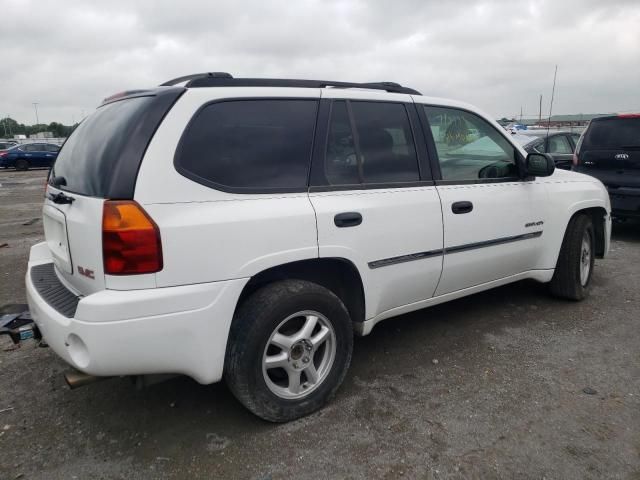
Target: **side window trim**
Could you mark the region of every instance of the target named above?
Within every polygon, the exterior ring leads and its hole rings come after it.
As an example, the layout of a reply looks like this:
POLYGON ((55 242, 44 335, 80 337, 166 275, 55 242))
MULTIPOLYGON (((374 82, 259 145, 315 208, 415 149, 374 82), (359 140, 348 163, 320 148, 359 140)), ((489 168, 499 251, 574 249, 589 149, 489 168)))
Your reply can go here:
POLYGON ((334 98, 330 99, 325 98, 320 100, 317 125, 310 172, 309 192, 318 192, 396 188, 406 188, 424 186, 431 186, 435 185, 433 169, 430 163, 431 156, 426 141, 420 118, 420 111, 412 102, 365 99, 334 98), (404 108, 411 131, 413 143, 416 154, 419 181, 406 182, 365 183, 362 168, 362 155, 360 149, 360 141, 351 104, 353 102, 388 103, 401 104, 404 108), (337 102, 345 102, 354 139, 354 145, 358 162, 358 171, 361 182, 357 184, 327 185, 324 176, 324 165, 330 130, 329 125, 331 121, 333 104, 337 102))
MULTIPOLYGON (((437 105, 425 103, 416 103, 421 121, 424 122, 423 127, 423 132, 427 141, 427 145, 429 152, 429 157, 435 185, 480 184, 493 183, 510 183, 519 182, 526 179, 521 176, 517 177, 492 178, 482 179, 456 180, 443 180, 440 165, 439 157, 431 129, 424 107, 445 108, 464 112, 478 117, 483 120, 477 113, 463 108, 444 105, 437 105)), ((521 172, 524 159, 518 149, 495 127, 485 120, 488 126, 494 129, 498 135, 502 135, 513 148, 513 155, 514 161, 519 172, 521 172)))

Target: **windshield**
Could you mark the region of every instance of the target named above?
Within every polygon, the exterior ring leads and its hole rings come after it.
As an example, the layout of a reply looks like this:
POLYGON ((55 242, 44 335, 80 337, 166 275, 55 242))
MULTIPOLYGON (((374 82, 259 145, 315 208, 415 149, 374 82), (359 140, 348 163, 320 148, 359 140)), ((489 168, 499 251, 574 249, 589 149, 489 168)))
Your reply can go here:
POLYGON ((146 106, 154 98, 145 96, 122 100, 99 107, 96 111, 82 122, 70 136, 61 149, 52 169, 51 179, 57 178, 57 186, 69 192, 103 198, 108 190, 115 166, 126 143, 133 135, 146 106))

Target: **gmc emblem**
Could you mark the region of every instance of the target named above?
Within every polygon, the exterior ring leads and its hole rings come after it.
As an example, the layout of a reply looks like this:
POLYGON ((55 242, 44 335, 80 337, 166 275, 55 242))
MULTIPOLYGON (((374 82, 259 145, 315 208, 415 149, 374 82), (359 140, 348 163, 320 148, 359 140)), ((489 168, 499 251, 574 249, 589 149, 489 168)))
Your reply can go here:
POLYGON ((94 271, 89 269, 83 268, 85 267, 78 266, 77 269, 79 274, 93 280, 94 279, 95 279, 94 275, 94 271))

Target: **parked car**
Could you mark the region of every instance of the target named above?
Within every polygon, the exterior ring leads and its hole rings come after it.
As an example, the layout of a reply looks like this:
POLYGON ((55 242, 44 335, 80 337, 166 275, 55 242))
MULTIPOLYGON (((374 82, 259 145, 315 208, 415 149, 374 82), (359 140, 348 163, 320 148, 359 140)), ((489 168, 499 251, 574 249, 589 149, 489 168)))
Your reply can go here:
POLYGON ((25 170, 36 167, 51 167, 57 156, 60 149, 58 145, 47 143, 28 143, 14 146, 3 152, 0 152, 0 166, 6 168, 13 167, 17 170, 25 170))
POLYGON ((573 154, 576 145, 580 137, 580 133, 570 132, 558 132, 550 133, 547 137, 546 131, 541 130, 539 136, 518 135, 514 139, 523 146, 528 153, 535 152, 549 154, 554 160, 556 167, 561 169, 570 170, 572 165, 573 154))
POLYGON ((17 142, 11 141, 0 141, 0 153, 9 149, 17 145, 17 142))
POLYGON ((604 257, 610 245, 610 200, 601 182, 589 176, 556 169, 551 158, 541 153, 526 154, 491 117, 465 103, 428 97, 394 83, 355 83, 296 80, 234 78, 227 74, 202 74, 178 78, 158 88, 111 96, 70 135, 51 170, 42 214, 46 241, 32 247, 26 277, 29 309, 50 348, 81 373, 66 378, 73 386, 107 376, 171 373, 188 375, 204 385, 225 379, 234 394, 251 412, 269 421, 287 421, 316 411, 332 397, 344 378, 352 356, 353 334, 366 335, 382 320, 523 279, 548 283, 554 296, 580 301, 589 293, 595 257, 604 257))
POLYGON ((607 188, 610 195, 614 215, 619 218, 640 217, 640 114, 626 114, 603 117, 599 117, 592 120, 578 143, 573 161, 573 170, 593 176, 602 181, 607 188))

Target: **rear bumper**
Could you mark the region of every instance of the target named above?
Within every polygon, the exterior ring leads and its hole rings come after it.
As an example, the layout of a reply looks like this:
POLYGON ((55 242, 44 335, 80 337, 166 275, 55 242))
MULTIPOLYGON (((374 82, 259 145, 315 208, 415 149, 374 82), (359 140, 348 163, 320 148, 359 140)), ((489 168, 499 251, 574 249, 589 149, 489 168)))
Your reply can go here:
POLYGON ((32 247, 26 279, 27 298, 32 316, 50 347, 63 359, 78 370, 97 376, 114 376, 171 373, 187 375, 204 384, 219 381, 222 376, 227 338, 237 300, 248 279, 241 279, 185 286, 125 291, 106 290, 80 298, 74 318, 67 318, 48 303, 35 287, 30 274, 32 267, 51 262, 46 244, 42 243, 32 247))
POLYGON ((621 187, 619 188, 608 188, 612 209, 612 215, 619 217, 640 217, 640 187, 636 188, 630 187, 621 187))

